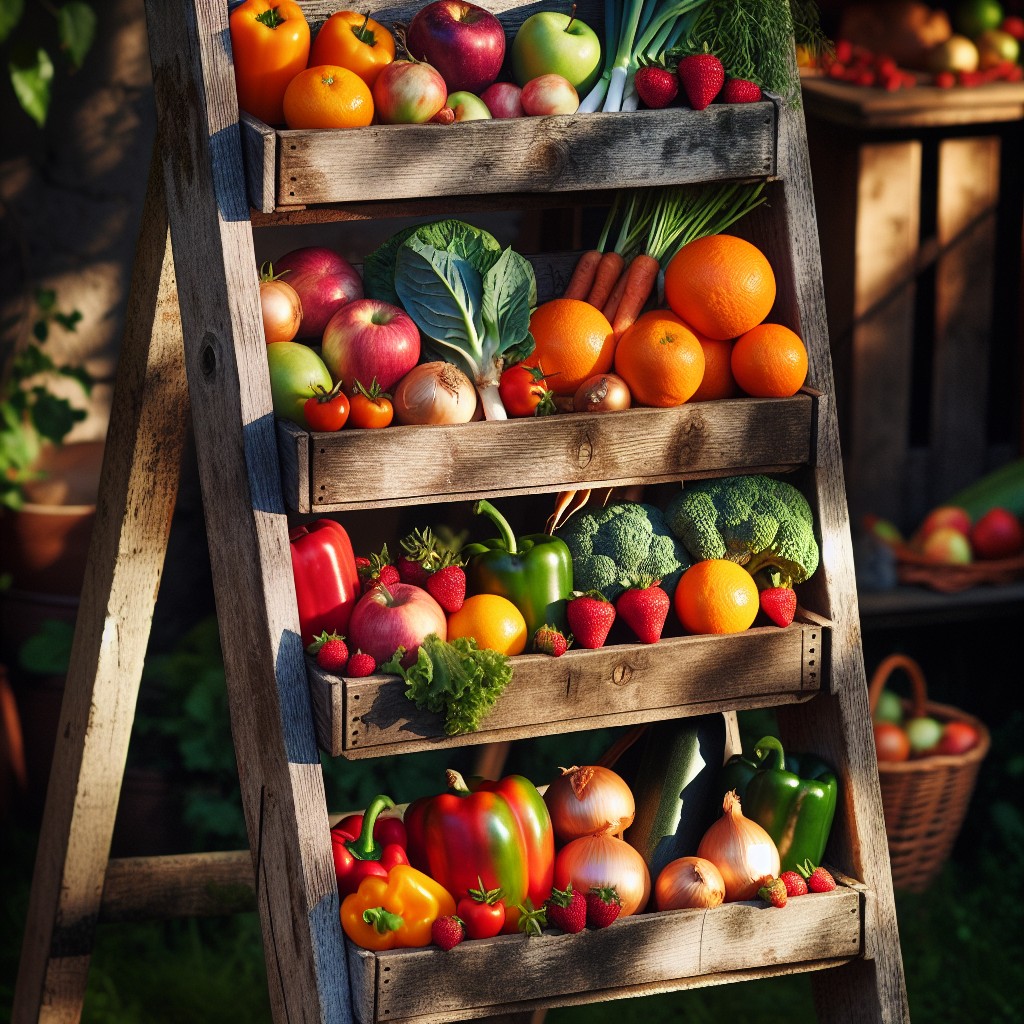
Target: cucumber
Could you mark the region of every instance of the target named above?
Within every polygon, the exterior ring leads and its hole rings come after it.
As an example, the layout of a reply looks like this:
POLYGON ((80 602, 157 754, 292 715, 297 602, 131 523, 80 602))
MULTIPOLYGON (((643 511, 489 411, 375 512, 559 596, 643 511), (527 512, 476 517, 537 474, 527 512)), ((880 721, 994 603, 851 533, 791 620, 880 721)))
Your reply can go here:
POLYGON ((1003 507, 1019 517, 1024 517, 1024 458, 1019 458, 1000 467, 969 485, 948 499, 944 504, 964 508, 974 522, 992 508, 1003 507))

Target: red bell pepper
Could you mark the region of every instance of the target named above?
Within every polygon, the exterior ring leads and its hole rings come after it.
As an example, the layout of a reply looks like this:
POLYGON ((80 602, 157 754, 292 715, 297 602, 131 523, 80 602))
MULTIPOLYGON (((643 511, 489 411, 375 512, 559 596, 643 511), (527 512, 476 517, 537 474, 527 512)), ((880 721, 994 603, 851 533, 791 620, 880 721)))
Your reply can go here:
POLYGON ((351 542, 345 529, 336 521, 325 518, 311 523, 294 527, 289 532, 292 565, 303 645, 308 647, 322 632, 343 634, 347 628, 352 610, 360 595, 360 584, 351 542))
MULTIPOLYGON (((399 844, 404 850, 408 845, 407 830, 401 817, 390 814, 380 813, 373 825, 373 839, 382 845, 399 844)), ((339 820, 332 829, 353 836, 357 836, 362 832, 364 817, 363 813, 353 813, 339 820)))
POLYGON ((534 785, 523 776, 512 775, 497 781, 473 779, 468 786, 459 773, 449 770, 446 777, 451 791, 411 802, 404 817, 409 839, 408 851, 411 864, 434 878, 457 899, 477 888, 502 889, 507 910, 504 932, 516 932, 519 914, 518 905, 529 899, 535 907, 541 907, 551 892, 554 858, 554 837, 547 806, 534 785))
POLYGON ((370 804, 364 815, 352 816, 338 823, 331 829, 332 849, 339 894, 343 897, 356 891, 364 878, 375 877, 386 879, 393 866, 410 863, 403 843, 395 842, 383 843, 375 838, 375 826, 382 811, 394 807, 393 801, 387 795, 378 795, 370 804), (358 818, 360 829, 350 831, 345 828, 345 822, 358 818))

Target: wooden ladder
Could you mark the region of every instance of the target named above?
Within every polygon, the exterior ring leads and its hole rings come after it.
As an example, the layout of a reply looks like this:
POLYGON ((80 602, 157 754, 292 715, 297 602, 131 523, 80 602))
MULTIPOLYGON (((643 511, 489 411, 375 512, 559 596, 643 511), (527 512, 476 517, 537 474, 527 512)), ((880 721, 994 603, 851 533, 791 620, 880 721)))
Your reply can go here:
MULTIPOLYGON (((626 978, 604 992, 596 984, 535 999, 444 1005, 435 990, 420 992, 420 1004, 386 1004, 384 972, 409 996, 409 964, 435 970, 428 958, 379 961, 346 949, 340 923, 319 748, 345 754, 318 727, 297 623, 279 445, 288 450, 272 414, 256 278, 251 204, 275 210, 273 132, 239 128, 224 0, 147 0, 159 137, 137 252, 87 576, 82 596, 35 870, 13 1013, 14 1024, 79 1020, 97 922, 165 911, 172 902, 180 915, 204 912, 209 882, 250 882, 261 917, 270 997, 275 1021, 372 1023, 403 1018, 418 1023, 524 1014, 549 1006, 677 989, 721 980, 723 970, 735 981, 811 969, 820 1018, 832 1022, 909 1021, 863 666, 846 508, 802 114, 782 103, 711 111, 717 122, 769 123, 759 173, 779 183, 755 225, 779 278, 779 313, 800 330, 810 352, 812 392, 777 405, 798 412, 804 448, 778 463, 765 456, 747 468, 795 469, 818 512, 824 564, 801 592, 802 602, 823 617, 796 641, 797 691, 777 700, 786 742, 827 756, 844 782, 844 794, 828 857, 844 876, 842 895, 805 904, 811 926, 836 931, 829 956, 803 952, 787 961, 741 962, 740 949, 719 951, 719 966, 626 978), (141 673, 175 500, 189 409, 195 436, 238 767, 249 842, 249 853, 109 861, 110 842, 141 673)), ((628 924, 643 941, 679 941, 677 915, 640 915, 628 924)), ((716 416, 687 408, 662 411, 678 426, 715 436, 716 416)), ((613 707, 598 724, 625 724, 664 717, 659 708, 613 707)), ((557 159, 559 119, 550 119, 532 157, 557 159)), ((462 946, 481 974, 500 956, 486 942, 462 946)), ((709 444, 690 456, 699 475, 723 475, 709 444)), ((530 727, 514 723, 474 737, 473 742, 531 735, 530 727)), ((726 909, 733 934, 749 928, 753 907, 726 909)), ((634 456, 613 481, 642 483, 634 456)), ((578 937, 581 942, 615 942, 615 928, 578 937)), ((311 22, 324 19, 330 4, 304 3, 311 22)), ((532 132, 531 125, 493 122, 493 132, 532 132)), ((737 402, 728 416, 753 416, 757 402, 737 402)), ((440 979, 448 998, 458 1000, 461 979, 440 979)), ((745 946, 764 956, 765 935, 756 932, 745 946)), ((515 21, 515 0, 501 0, 494 9, 515 21)), ((719 449, 735 454, 731 419, 719 449)), ((350 168, 333 162, 325 178, 343 179, 350 168)), ((562 188, 573 188, 573 169, 561 165, 562 188)), ((601 456, 601 427, 586 442, 601 456)), ((595 675, 617 654, 589 661, 595 675)), ((590 945, 585 957, 605 957, 605 947, 590 945)), ((383 8, 391 19, 409 10, 383 8)), ((572 470, 586 481, 586 462, 572 470)), ((345 143, 365 148, 354 132, 345 143)), ((666 183, 683 172, 667 167, 666 183)))

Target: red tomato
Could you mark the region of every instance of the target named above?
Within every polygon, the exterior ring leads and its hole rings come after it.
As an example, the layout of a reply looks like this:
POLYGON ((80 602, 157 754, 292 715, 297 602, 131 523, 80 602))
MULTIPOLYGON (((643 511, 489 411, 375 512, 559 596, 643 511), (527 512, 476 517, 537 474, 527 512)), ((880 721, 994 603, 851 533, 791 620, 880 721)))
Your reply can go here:
POLYGON ((874 724, 874 736, 878 761, 904 761, 909 758, 911 749, 909 739, 905 731, 899 726, 890 722, 879 722, 874 724))
POLYGON ((941 736, 933 751, 934 753, 951 755, 962 754, 976 746, 980 737, 975 727, 966 722, 953 720, 946 723, 941 736))
POLYGON ((350 401, 341 389, 342 385, 340 381, 329 391, 318 385, 314 387, 314 394, 306 400, 303 410, 306 421, 311 430, 315 432, 333 432, 341 430, 349 419, 350 413, 350 401))
POLYGON ((499 395, 509 417, 523 417, 548 414, 555 411, 552 394, 545 385, 545 376, 539 367, 529 367, 519 363, 504 370, 499 380, 499 395))
POLYGON ((368 388, 358 381, 354 382, 351 402, 350 423, 353 427, 370 429, 387 427, 392 421, 394 413, 390 395, 382 390, 375 379, 368 388))
POLYGON ((501 889, 484 892, 482 888, 462 897, 457 903, 456 914, 463 922, 467 938, 474 939, 495 937, 500 933, 504 925, 506 917, 505 904, 496 896, 501 893, 501 889))

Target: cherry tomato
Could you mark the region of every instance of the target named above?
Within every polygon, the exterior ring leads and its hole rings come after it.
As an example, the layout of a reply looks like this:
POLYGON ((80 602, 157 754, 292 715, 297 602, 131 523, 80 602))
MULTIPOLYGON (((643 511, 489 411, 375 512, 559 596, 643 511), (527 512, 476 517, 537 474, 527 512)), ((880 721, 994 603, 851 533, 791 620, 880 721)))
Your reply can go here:
POLYGON ((260 283, 260 300, 266 344, 291 341, 297 336, 302 321, 302 309, 300 297, 295 289, 281 278, 274 276, 272 265, 268 263, 261 268, 260 283))
POLYGON ((555 411, 552 393, 544 386, 545 376, 539 367, 529 367, 519 363, 504 370, 499 380, 499 395, 509 417, 522 417, 548 414, 555 411))
POLYGON ((375 377, 370 386, 365 386, 359 381, 354 381, 351 399, 350 425, 354 427, 371 429, 387 427, 392 421, 394 412, 390 394, 383 392, 375 377))
POLYGON ((339 382, 329 391, 321 385, 313 386, 314 394, 304 402, 303 412, 310 429, 315 432, 334 432, 342 429, 350 417, 350 401, 341 389, 343 385, 339 382))
POLYGON ((329 17, 320 29, 313 42, 310 55, 310 66, 325 64, 341 66, 353 72, 371 87, 382 69, 394 61, 396 52, 394 38, 386 28, 366 15, 350 11, 337 11, 329 17))
POLYGON ((472 889, 457 902, 456 914, 463 922, 467 938, 476 939, 493 937, 499 934, 504 926, 506 915, 506 909, 501 897, 503 891, 499 888, 488 891, 480 880, 478 888, 472 889))

